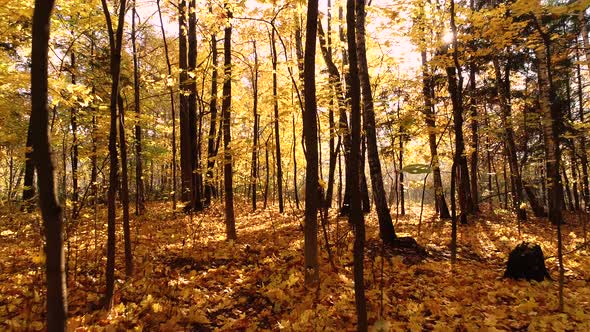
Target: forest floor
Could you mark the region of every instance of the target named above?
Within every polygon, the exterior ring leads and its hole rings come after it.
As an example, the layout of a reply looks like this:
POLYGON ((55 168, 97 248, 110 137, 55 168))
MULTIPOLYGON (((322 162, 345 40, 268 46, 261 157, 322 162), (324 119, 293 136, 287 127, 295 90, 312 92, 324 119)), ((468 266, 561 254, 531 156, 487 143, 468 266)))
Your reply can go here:
MULTIPOLYGON (((331 211, 328 228, 334 264, 330 265, 323 235, 320 230, 321 257, 320 288, 307 290, 303 284, 303 213, 291 211, 280 215, 275 207, 254 212, 246 203, 236 205, 238 241, 226 241, 222 205, 215 205, 203 213, 191 217, 181 214, 173 215, 169 203, 148 204, 147 214, 132 219, 132 232, 135 272, 131 278, 125 279, 122 231, 118 232, 115 308, 108 313, 96 307, 104 291, 106 208, 99 208, 96 224, 93 211, 84 211, 78 224, 69 226, 68 250, 69 329, 77 331, 93 330, 202 331, 276 330, 299 331, 354 331, 356 322, 352 274, 352 236, 345 218, 339 218, 331 211)), ((492 331, 496 330, 529 331, 590 331, 590 250, 578 249, 584 242, 584 218, 568 214, 563 230, 565 247, 565 312, 558 312, 558 281, 531 282, 503 279, 508 252, 523 240, 539 243, 545 253, 547 266, 553 279, 557 281, 556 231, 546 220, 532 219, 518 226, 511 213, 483 206, 481 215, 470 219, 469 225, 459 227, 457 264, 450 265, 450 223, 433 218, 433 210, 425 209, 425 218, 419 227, 419 206, 414 206, 395 223, 398 235, 412 236, 429 251, 429 257, 420 262, 405 263, 403 258, 381 249, 375 213, 367 215, 367 251, 365 257, 365 278, 369 320, 373 330, 408 331, 492 331)), ((42 330, 44 317, 44 260, 39 215, 0 214, 0 330, 42 330)))

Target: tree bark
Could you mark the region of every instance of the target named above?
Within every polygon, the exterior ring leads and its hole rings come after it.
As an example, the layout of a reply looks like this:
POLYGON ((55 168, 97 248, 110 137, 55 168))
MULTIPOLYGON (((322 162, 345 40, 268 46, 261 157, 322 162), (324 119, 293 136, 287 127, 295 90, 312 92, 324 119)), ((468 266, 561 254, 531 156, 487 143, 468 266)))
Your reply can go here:
POLYGON ((535 49, 535 53, 537 58, 539 97, 541 122, 544 138, 545 155, 548 185, 548 191, 549 219, 557 228, 559 279, 559 310, 563 311, 564 307, 563 298, 564 274, 561 225, 563 220, 561 206, 561 199, 563 196, 559 170, 561 153, 559 145, 559 130, 562 119, 561 111, 555 101, 556 96, 553 84, 551 65, 551 44, 549 34, 543 32, 538 20, 535 16, 534 22, 538 31, 542 39, 542 44, 535 49))
MULTIPOLYGON (((355 229, 355 238, 353 250, 354 284, 358 331, 367 331, 368 327, 367 316, 367 306, 364 285, 364 257, 365 229, 364 220, 361 208, 361 194, 360 190, 361 172, 360 150, 361 138, 361 109, 360 105, 361 91, 361 83, 363 87, 363 94, 365 105, 365 115, 363 119, 367 119, 367 113, 372 113, 372 105, 367 106, 367 102, 372 103, 372 98, 367 99, 367 92, 370 98, 370 90, 365 90, 368 83, 368 72, 363 73, 366 69, 366 57, 363 62, 362 56, 366 56, 364 45, 364 0, 348 0, 346 17, 347 27, 348 57, 349 61, 351 118, 351 147, 349 156, 351 173, 350 192, 350 209, 349 220, 355 229), (367 112, 369 106, 371 109, 367 112)), ((381 215, 378 208, 381 236, 386 243, 392 235, 395 239, 395 233, 383 233, 381 215)), ((364 123, 365 130, 370 131, 370 119, 364 123)), ((381 191, 383 187, 381 182, 381 191)))
POLYGON ((127 153, 127 147, 125 129, 125 112, 123 99, 121 95, 118 96, 119 124, 119 142, 121 158, 121 184, 119 188, 123 212, 123 223, 124 241, 126 277, 131 277, 133 273, 133 263, 131 247, 130 225, 129 206, 128 170, 127 153))
POLYGON ((23 204, 21 210, 28 213, 32 212, 34 204, 33 205, 33 200, 35 196, 34 177, 34 168, 35 166, 33 161, 32 152, 32 141, 33 141, 31 124, 29 123, 27 134, 26 146, 25 159, 25 173, 24 178, 22 198, 23 204))
MULTIPOLYGON (((78 154, 79 156, 78 147, 78 138, 77 134, 78 128, 78 121, 75 107, 70 108, 70 122, 72 133, 72 146, 71 159, 72 181, 72 197, 71 195, 72 203, 72 220, 76 220, 78 217, 79 194, 78 181, 78 154)), ((71 83, 76 85, 76 57, 73 49, 70 54, 70 65, 71 83)))
POLYGON ((117 124, 118 120, 117 111, 117 102, 120 88, 119 86, 120 76, 121 54, 126 4, 126 0, 121 0, 119 4, 119 11, 117 29, 114 33, 111 17, 106 0, 101 0, 108 30, 110 50, 110 71, 112 83, 111 85, 110 106, 110 116, 109 147, 110 161, 108 197, 107 238, 107 256, 106 271, 105 275, 106 279, 106 293, 103 299, 103 305, 106 310, 110 310, 113 306, 114 284, 116 229, 115 219, 116 215, 116 209, 115 198, 118 185, 118 176, 117 139, 117 124))
POLYGON ((131 34, 132 44, 134 75, 134 107, 136 119, 135 120, 135 195, 135 214, 139 215, 143 213, 145 209, 145 201, 143 184, 142 153, 141 133, 140 116, 141 112, 140 105, 140 82, 139 61, 136 43, 136 28, 135 17, 137 16, 136 5, 136 0, 134 0, 132 15, 132 32, 131 34))
POLYGON ((272 70, 273 83, 272 87, 273 95, 274 122, 276 158, 277 175, 277 186, 279 205, 279 212, 284 213, 283 190, 282 177, 283 177, 281 157, 280 141, 279 120, 278 90, 277 73, 277 57, 275 41, 275 37, 274 20, 273 22, 273 27, 271 30, 271 38, 270 42, 271 46, 272 70))
POLYGON ((469 175, 463 135, 463 99, 462 95, 463 79, 460 65, 458 59, 457 28, 455 22, 455 17, 454 0, 451 0, 450 9, 450 14, 451 28, 453 35, 453 42, 452 40, 454 66, 447 66, 446 71, 448 78, 448 89, 452 100, 453 118, 455 137, 455 153, 458 157, 457 164, 459 203, 461 210, 461 223, 467 223, 467 215, 473 212, 473 204, 471 199, 469 175))
MULTIPOLYGON (((510 169, 511 177, 515 187, 512 193, 513 205, 519 220, 527 220, 526 210, 520 205, 523 201, 523 185, 517 158, 516 149, 515 138, 511 120, 512 114, 508 96, 510 92, 507 87, 502 81, 499 60, 495 57, 493 62, 495 73, 495 77, 501 111, 502 128, 504 129, 504 139, 506 146, 506 157, 508 161, 510 169)), ((508 77, 508 66, 506 69, 506 74, 508 77)))
POLYGON ((50 33, 50 18, 54 4, 54 0, 36 0, 33 14, 31 70, 31 102, 32 106, 30 121, 32 152, 31 156, 37 171, 39 187, 39 202, 44 226, 46 241, 45 249, 46 257, 46 311, 47 309, 46 324, 48 331, 67 331, 67 288, 65 282, 65 273, 63 243, 63 219, 62 210, 57 200, 54 176, 54 168, 51 156, 48 128, 48 110, 47 106, 48 94, 48 45, 50 33))
POLYGON ((258 59, 258 55, 256 47, 256 42, 257 41, 253 40, 254 64, 253 75, 252 80, 253 78, 253 119, 254 117, 253 140, 251 171, 252 208, 254 212, 257 207, 257 191, 258 169, 258 165, 259 133, 259 126, 258 103, 258 74, 259 68, 258 59))
MULTIPOLYGON (((355 26, 356 30, 356 52, 358 59, 358 73, 362 94, 364 108, 363 118, 363 127, 365 134, 371 181, 373 197, 375 204, 379 222, 380 235, 382 240, 386 243, 390 243, 395 240, 396 236, 387 201, 386 193, 384 187, 381 166, 379 158, 377 142, 376 125, 373 98, 371 90, 371 85, 368 70, 368 64, 366 52, 365 21, 365 0, 356 1, 356 22, 355 26)), ((349 52, 354 52, 349 46, 349 52)), ((354 64, 350 60, 351 68, 354 64)), ((351 125, 355 122, 351 119, 351 125)))
POLYGON ((190 86, 188 73, 187 36, 188 27, 187 22, 187 0, 180 0, 179 7, 179 48, 180 90, 179 98, 180 98, 179 122, 180 128, 180 157, 181 179, 181 199, 185 212, 193 209, 193 199, 192 184, 193 186, 192 162, 191 158, 192 154, 190 132, 189 97, 185 94, 190 93, 190 86))
POLYGON ((199 173, 200 160, 199 155, 200 147, 198 146, 197 127, 197 98, 196 75, 197 42, 196 31, 196 0, 189 0, 188 19, 188 69, 189 73, 188 82, 188 88, 189 92, 188 101, 188 139, 190 158, 191 186, 190 188, 191 194, 191 206, 194 211, 201 211, 203 208, 201 198, 201 177, 199 173))
MULTIPOLYGON (((228 240, 236 240, 236 235, 233 199, 233 176, 232 153, 230 149, 231 137, 231 78, 232 72, 231 49, 231 43, 232 27, 230 23, 224 30, 224 72, 223 95, 222 109, 223 117, 223 130, 224 152, 224 180, 225 202, 225 212, 226 234, 228 240)), ((232 14, 228 8, 227 13, 228 19, 231 20, 232 14)))
POLYGON ((317 237, 318 229, 317 217, 319 197, 318 156, 317 121, 316 123, 317 109, 315 78, 315 63, 317 30, 318 8, 318 0, 308 0, 307 13, 304 64, 304 104, 305 108, 303 114, 303 133, 306 150, 306 172, 304 242, 305 276, 305 284, 309 286, 314 286, 319 285, 318 241, 317 237))
MULTIPOLYGON (((173 211, 177 210, 176 209, 177 185, 177 178, 176 171, 177 173, 176 154, 176 118, 175 109, 174 94, 173 89, 171 85, 169 85, 168 88, 170 96, 171 109, 172 129, 172 139, 171 143, 172 147, 172 190, 171 197, 172 195, 173 211)), ((156 0, 157 7, 161 30, 168 73, 168 76, 171 78, 172 73, 170 60, 168 50, 168 46, 166 37, 164 27, 161 11, 160 0, 156 0)))
POLYGON ((443 187, 437 148, 436 129, 436 124, 435 115, 433 109, 433 102, 432 87, 433 83, 432 76, 428 69, 426 50, 421 51, 422 67, 422 72, 423 76, 422 81, 424 104, 423 112, 425 116, 425 121, 428 133, 429 145, 431 156, 431 164, 433 171, 433 179, 435 199, 438 208, 439 218, 446 219, 451 217, 445 197, 443 187))
POLYGON ((209 103, 210 115, 210 123, 208 136, 207 153, 207 168, 205 180, 205 204, 210 205, 212 196, 215 196, 215 187, 213 184, 213 169, 215 165, 215 159, 216 155, 215 142, 217 119, 217 88, 218 72, 217 68, 218 64, 218 56, 216 35, 212 33, 211 37, 212 67, 211 86, 210 105, 209 103))

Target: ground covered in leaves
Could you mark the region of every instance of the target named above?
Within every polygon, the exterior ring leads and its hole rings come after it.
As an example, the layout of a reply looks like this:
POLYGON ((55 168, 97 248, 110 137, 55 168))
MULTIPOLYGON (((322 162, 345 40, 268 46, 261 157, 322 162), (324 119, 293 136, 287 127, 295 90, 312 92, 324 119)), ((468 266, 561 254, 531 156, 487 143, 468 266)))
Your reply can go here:
MULTIPOLYGON (((352 276, 352 234, 345 219, 340 219, 332 211, 326 228, 334 265, 329 263, 323 232, 318 234, 321 241, 321 283, 318 289, 306 289, 303 284, 303 213, 295 210, 281 215, 273 208, 251 212, 247 204, 239 204, 236 211, 238 240, 234 242, 225 241, 222 205, 215 205, 204 213, 191 216, 172 213, 168 203, 149 204, 147 214, 132 219, 135 272, 131 278, 125 279, 121 229, 118 234, 115 307, 110 313, 96 307, 104 291, 106 211, 102 206, 97 213, 85 211, 79 222, 68 226, 67 246, 70 329, 78 331, 92 330, 231 331, 287 330, 291 331, 354 330, 356 322, 352 276)), ((483 330, 548 331, 590 331, 590 251, 583 248, 587 218, 569 214, 564 230, 566 278, 564 313, 558 312, 558 285, 556 281, 533 282, 506 280, 502 276, 509 251, 523 240, 539 243, 547 258, 546 263, 553 279, 557 280, 556 245, 555 229, 546 220, 534 219, 518 225, 511 214, 500 209, 484 207, 480 216, 472 218, 468 226, 460 226, 458 261, 453 267, 450 263, 450 223, 432 217, 433 211, 426 209, 426 219, 419 223, 419 206, 409 208, 408 215, 396 219, 397 234, 415 237, 428 251, 428 257, 418 262, 381 248, 375 214, 367 215, 368 228, 365 273, 369 320, 373 330, 408 331, 479 331, 483 330)), ((38 215, 5 214, 0 217, 0 330, 42 330, 44 317, 44 279, 41 229, 38 215)))

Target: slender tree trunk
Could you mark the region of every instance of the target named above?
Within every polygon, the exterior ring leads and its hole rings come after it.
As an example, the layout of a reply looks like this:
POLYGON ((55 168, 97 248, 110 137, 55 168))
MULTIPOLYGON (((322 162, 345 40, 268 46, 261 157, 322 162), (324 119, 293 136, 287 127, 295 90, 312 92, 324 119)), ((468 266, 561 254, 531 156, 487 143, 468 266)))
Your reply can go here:
POLYGON ((132 41, 133 63, 134 69, 134 107, 136 119, 135 120, 135 194, 135 214, 139 215, 143 213, 145 209, 145 203, 143 183, 142 156, 141 130, 140 119, 140 115, 141 111, 140 106, 140 82, 139 61, 137 53, 136 38, 136 28, 135 17, 137 16, 136 5, 136 0, 134 0, 132 15, 132 31, 131 35, 132 41))
MULTIPOLYGON (((476 100, 476 69, 475 64, 471 63, 469 67, 469 104, 471 119, 470 123, 471 131, 471 147, 472 149, 470 161, 471 177, 470 176, 471 184, 471 196, 472 196, 474 212, 479 211, 479 196, 478 173, 479 149, 478 116, 476 100)), ((470 1, 473 5, 473 0, 470 1)))
POLYGON ((200 163, 199 155, 200 147, 198 146, 197 127, 197 92, 195 71, 196 71, 197 46, 196 27, 196 0, 189 0, 188 17, 188 71, 194 75, 188 77, 188 89, 189 93, 188 100, 188 140, 190 161, 191 183, 191 203, 193 211, 201 211, 203 208, 201 198, 201 180, 199 167, 200 163))
MULTIPOLYGON (((233 195, 233 176, 232 153, 230 149, 231 137, 231 79, 232 73, 231 50, 231 42, 232 28, 231 24, 224 28, 224 72, 223 95, 222 109, 223 117, 224 165, 224 178, 225 200, 225 212, 226 234, 228 240, 235 240, 236 236, 233 195)), ((228 20, 231 20, 232 14, 228 8, 227 13, 228 20)))
MULTIPOLYGON (((172 195, 173 211, 177 210, 176 209, 177 185, 177 178, 176 171, 177 173, 176 141, 176 119, 175 108, 174 93, 173 88, 170 84, 168 87, 170 96, 171 109, 172 129, 172 166, 171 164, 172 172, 172 195)), ((168 73, 168 75, 171 79, 172 73, 171 64, 168 51, 168 46, 164 28, 160 5, 160 0, 156 0, 158 10, 158 14, 160 23, 162 36, 164 45, 164 50, 168 73)))
MULTIPOLYGON (((520 205, 523 201, 523 189, 522 178, 520 173, 520 169, 518 165, 516 150, 515 138, 511 120, 512 116, 511 108, 508 99, 509 91, 507 86, 502 81, 499 60, 494 57, 493 62, 495 72, 496 86, 497 86, 501 112, 502 127, 504 130, 504 135, 506 147, 506 157, 509 163, 511 175, 511 179, 514 183, 515 190, 512 193, 513 204, 514 208, 517 212, 517 216, 519 220, 526 220, 527 218, 525 209, 520 205)), ((506 68, 506 74, 508 77, 508 65, 506 68)))
MULTIPOLYGON (((209 108, 210 110, 210 123, 208 136, 207 155, 207 168, 205 182, 205 201, 206 205, 210 205, 212 196, 215 195, 213 180, 213 169, 215 165, 216 150, 215 146, 215 142, 217 118, 217 98, 218 72, 217 68, 218 64, 218 56, 216 35, 212 33, 211 38, 212 65, 211 88, 211 92, 209 108)), ((210 12, 213 10, 210 7, 210 12)))
POLYGON ((119 121, 119 142, 121 158, 121 175, 120 196, 123 212, 123 226, 124 238, 125 256, 126 276, 131 277, 133 273, 133 263, 131 247, 130 225, 129 206, 128 170, 127 153, 127 147, 125 129, 125 114, 123 98, 120 94, 118 97, 119 121))
POLYGON ((251 183, 252 197, 252 208, 254 212, 258 206, 256 206, 257 194, 258 166, 258 154, 259 126, 258 103, 258 69, 259 71, 258 56, 256 46, 256 42, 257 41, 253 40, 254 63, 253 78, 252 76, 253 84, 253 116, 254 120, 253 137, 253 141, 251 169, 251 177, 252 185, 251 183))
POLYGON ((283 177, 281 157, 280 141, 279 120, 278 86, 277 77, 277 55, 275 41, 275 33, 274 24, 271 33, 270 43, 271 45, 272 71, 273 83, 272 88, 273 94, 274 124, 276 157, 277 177, 277 186, 279 205, 279 212, 284 213, 284 208, 282 178, 283 177))
POLYGON ((451 0, 450 7, 450 14, 451 28, 453 35, 453 42, 452 40, 454 66, 448 66, 446 70, 448 78, 448 89, 451 97, 453 108, 453 117, 455 137, 455 153, 458 157, 457 166, 459 200, 459 204, 461 209, 461 223, 467 223, 467 214, 472 213, 473 207, 470 190, 470 185, 467 161, 465 154, 463 131, 463 99, 462 95, 463 79, 461 69, 458 58, 457 28, 455 22, 455 13, 454 0, 451 0))
POLYGON ((545 144, 545 153, 549 195, 548 203, 549 207, 549 219, 557 228, 559 279, 559 310, 563 312, 564 306, 563 290, 564 284, 564 273, 561 226, 563 220, 560 200, 563 195, 560 178, 559 169, 560 165, 559 128, 562 120, 561 115, 561 110, 555 102, 556 97, 553 83, 551 65, 551 50, 550 37, 547 33, 543 32, 536 16, 534 22, 542 39, 541 47, 535 48, 535 53, 537 58, 538 72, 538 79, 540 110, 542 121, 541 121, 545 144))
POLYGON ((449 211, 444 194, 444 190, 442 184, 442 179, 437 148, 436 129, 436 124, 435 115, 433 109, 433 101, 432 90, 433 81, 432 76, 428 68, 427 57, 426 51, 421 51, 422 67, 422 72, 423 76, 422 83, 424 103, 423 111, 428 132, 429 146, 431 154, 431 164, 433 171, 433 180, 435 200, 440 218, 446 219, 451 217, 449 211))
MULTIPOLYGON (((370 114, 367 122, 367 113, 372 112, 372 105, 366 105, 372 102, 372 98, 367 98, 367 92, 370 96, 370 90, 365 90, 368 83, 368 75, 366 71, 366 59, 362 58, 366 55, 364 47, 364 0, 357 1, 353 0, 347 0, 347 39, 349 52, 348 56, 350 67, 349 71, 350 75, 351 132, 350 167, 351 173, 350 200, 350 208, 349 221, 355 228, 355 237, 353 255, 355 301, 357 316, 357 331, 367 331, 368 327, 367 316, 367 308, 364 284, 364 259, 365 227, 363 215, 361 209, 361 191, 360 184, 362 171, 360 158, 361 130, 361 108, 360 104, 361 94, 361 84, 363 88, 363 96, 365 105, 364 128, 370 136, 370 114)), ((382 239, 387 242, 391 235, 395 238, 395 233, 386 233, 380 229, 382 239)), ((378 213, 380 221, 380 228, 383 227, 380 212, 378 207, 378 213)), ((373 188, 374 193, 380 190, 373 188)), ((374 194, 375 199, 381 199, 374 194)), ((375 187, 375 181, 372 182, 375 187)), ((381 191, 383 186, 381 182, 381 191)))
POLYGON ((187 49, 187 33, 188 29, 187 20, 187 13, 189 10, 187 7, 187 0, 180 0, 179 7, 179 58, 180 80, 180 115, 180 151, 181 185, 181 199, 185 211, 189 211, 193 209, 193 191, 192 193, 193 183, 192 162, 191 158, 192 154, 190 134, 190 129, 189 98, 186 94, 190 94, 190 87, 188 71, 189 67, 187 49))
POLYGON ((33 201, 35 196, 34 177, 34 165, 32 155, 32 139, 33 141, 31 124, 29 123, 27 134, 26 146, 25 159, 25 173, 24 178, 22 198, 23 204, 21 210, 28 213, 32 212, 34 206, 33 201))
POLYGON ((369 213, 371 209, 371 203, 368 191, 368 185, 366 176, 365 172, 366 150, 366 139, 364 135, 361 135, 361 153, 360 170, 361 182, 360 186, 361 190, 362 209, 364 213, 369 213))
POLYGON ((319 285, 318 241, 317 237, 318 229, 317 217, 319 197, 318 158, 317 120, 316 122, 317 108, 315 78, 315 64, 317 31, 318 9, 318 0, 308 0, 307 13, 305 46, 304 63, 304 102, 305 108, 303 114, 303 133, 306 150, 306 172, 305 205, 304 242, 305 276, 305 284, 309 286, 314 286, 319 285))
POLYGON ((399 170, 400 168, 399 175, 399 195, 400 215, 405 216, 405 199, 404 176, 404 172, 402 171, 404 166, 404 143, 406 134, 404 132, 404 128, 400 116, 400 97, 398 91, 397 113, 397 117, 400 124, 399 129, 399 170))
MULTIPOLYGON (((590 211, 590 195, 588 169, 588 161, 586 147, 586 134, 582 131, 579 138, 580 150, 580 161, 582 168, 582 192, 586 211, 590 211)), ((578 96, 579 116, 579 122, 584 124, 584 102, 582 84, 581 67, 579 63, 580 58, 578 53, 576 53, 577 65, 576 64, 577 76, 577 83, 578 87, 577 92, 578 96)), ((590 47, 590 42, 588 42, 588 36, 585 25, 585 21, 583 12, 581 12, 582 20, 581 19, 582 35, 585 50, 587 50, 586 54, 586 61, 590 62, 590 50, 587 49, 590 47)), ((587 67, 590 68, 590 63, 587 67)))
POLYGON ((108 30, 110 50, 110 71, 112 83, 111 87, 110 104, 110 120, 109 145, 110 163, 108 197, 107 242, 106 285, 106 292, 103 302, 105 309, 109 310, 113 307, 114 284, 116 229, 115 219, 116 215, 116 209, 115 198, 118 185, 118 176, 117 139, 117 101, 119 94, 120 68, 121 62, 121 54, 125 14, 126 0, 121 0, 119 4, 119 11, 117 29, 114 33, 111 17, 106 0, 101 0, 108 30))
POLYGON ((33 149, 31 156, 37 170, 39 187, 39 199, 46 240, 45 250, 46 256, 46 311, 46 326, 49 331, 67 331, 67 288, 65 282, 63 239, 63 219, 62 210, 57 200, 54 178, 54 168, 51 156, 51 149, 48 132, 48 109, 47 105, 48 95, 48 46, 50 31, 50 18, 54 4, 54 0, 36 0, 33 16, 31 70, 31 101, 32 107, 30 120, 31 142, 33 149))
MULTIPOLYGON (((70 108, 70 122, 72 133, 72 151, 71 158, 72 180, 72 213, 71 215, 74 222, 78 217, 79 194, 78 181, 78 154, 79 156, 78 147, 78 139, 77 135, 78 127, 78 121, 75 107, 70 108)), ((74 51, 71 51, 70 56, 70 65, 71 83, 76 85, 76 57, 74 51)))

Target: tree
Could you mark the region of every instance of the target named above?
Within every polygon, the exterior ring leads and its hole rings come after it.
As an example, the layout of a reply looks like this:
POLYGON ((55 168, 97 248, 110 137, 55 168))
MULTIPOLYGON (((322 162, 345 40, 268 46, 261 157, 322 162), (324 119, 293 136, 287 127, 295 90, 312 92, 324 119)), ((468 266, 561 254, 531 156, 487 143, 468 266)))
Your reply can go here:
POLYGON ((319 285, 318 241, 317 236, 318 228, 317 217, 319 197, 318 156, 317 121, 316 123, 317 110, 317 106, 315 80, 315 65, 318 11, 318 0, 308 0, 305 41, 304 68, 304 102, 305 108, 303 114, 303 133, 306 151, 305 207, 304 236, 305 284, 309 286, 319 285))
MULTIPOLYGON (((364 0, 359 0, 356 4, 356 22, 355 27, 356 49, 353 51, 349 40, 349 53, 356 52, 358 59, 358 75, 360 82, 364 107, 363 112, 363 127, 365 131, 372 189, 373 196, 375 203, 378 216, 381 239, 388 244, 394 241, 396 236, 389 209, 387 205, 387 199, 384 187, 380 161, 378 152, 376 128, 374 108, 368 69, 365 41, 365 9, 364 0)), ((354 57, 348 56, 352 69, 354 57)), ((351 116, 351 125, 354 121, 351 116)), ((352 72, 353 78, 356 73, 352 72)))
POLYGON ((141 112, 140 103, 140 77, 139 60, 136 41, 137 37, 136 24, 135 19, 137 15, 136 6, 136 0, 134 0, 132 14, 132 29, 131 36, 133 57, 134 89, 134 106, 136 119, 135 120, 135 189, 136 193, 135 198, 135 214, 138 215, 143 213, 145 209, 145 201, 143 179, 143 171, 142 148, 141 135, 142 131, 140 123, 140 116, 141 112))
POLYGON ((63 243, 63 217, 61 207, 57 201, 55 192, 54 171, 48 132, 48 111, 47 107, 48 93, 48 47, 50 31, 50 18, 54 4, 54 0, 36 0, 33 14, 31 72, 31 114, 30 123, 33 152, 32 156, 37 172, 39 188, 39 200, 45 233, 46 271, 45 275, 47 294, 46 308, 47 312, 47 329, 51 331, 67 331, 67 290, 65 282, 65 273, 63 243))
POLYGON ((459 184, 458 188, 459 198, 459 203, 461 210, 461 223, 467 223, 467 214, 471 213, 473 209, 472 205, 468 167, 465 152, 463 133, 463 113, 464 109, 462 92, 463 88, 463 79, 461 67, 459 63, 458 56, 457 28, 455 21, 455 13, 454 0, 451 0, 450 7, 450 18, 452 34, 452 52, 453 65, 445 67, 448 79, 448 89, 452 102, 454 131, 455 133, 455 153, 457 157, 457 175, 459 184))
POLYGON ((117 136, 117 125, 118 119, 117 106, 120 89, 119 85, 121 64, 121 54, 126 4, 126 0, 119 1, 119 13, 116 34, 113 28, 111 17, 106 0, 101 0, 103 11, 106 21, 108 31, 110 51, 110 73, 111 77, 110 108, 109 153, 109 185, 107 197, 108 202, 107 239, 106 286, 106 294, 102 301, 103 306, 106 310, 110 310, 113 306, 115 261, 116 237, 115 222, 116 212, 115 197, 118 185, 118 179, 117 136))
POLYGON ((224 180, 225 202, 225 212, 226 234, 228 240, 236 240, 236 236, 233 193, 233 175, 232 152, 230 148, 231 140, 231 109, 232 87, 231 83, 232 71, 231 46, 232 26, 231 27, 232 12, 226 8, 227 19, 231 22, 224 28, 224 71, 223 94, 222 108, 223 130, 224 156, 224 180))
POLYGON ((368 331, 367 314, 364 284, 364 258, 365 226, 361 207, 360 176, 360 170, 361 118, 360 100, 361 94, 361 79, 364 86, 367 75, 359 80, 359 72, 365 69, 361 59, 360 66, 356 55, 364 51, 364 0, 357 1, 353 0, 348 0, 346 17, 347 27, 348 57, 350 66, 349 70, 350 78, 351 132, 350 168, 351 172, 350 193, 350 212, 349 219, 355 230, 355 239, 353 249, 353 253, 355 301, 357 314, 357 331, 368 331), (361 31, 355 31, 362 25, 361 31), (357 38, 361 45, 357 46, 357 38), (359 39, 359 33, 363 35, 359 39))

